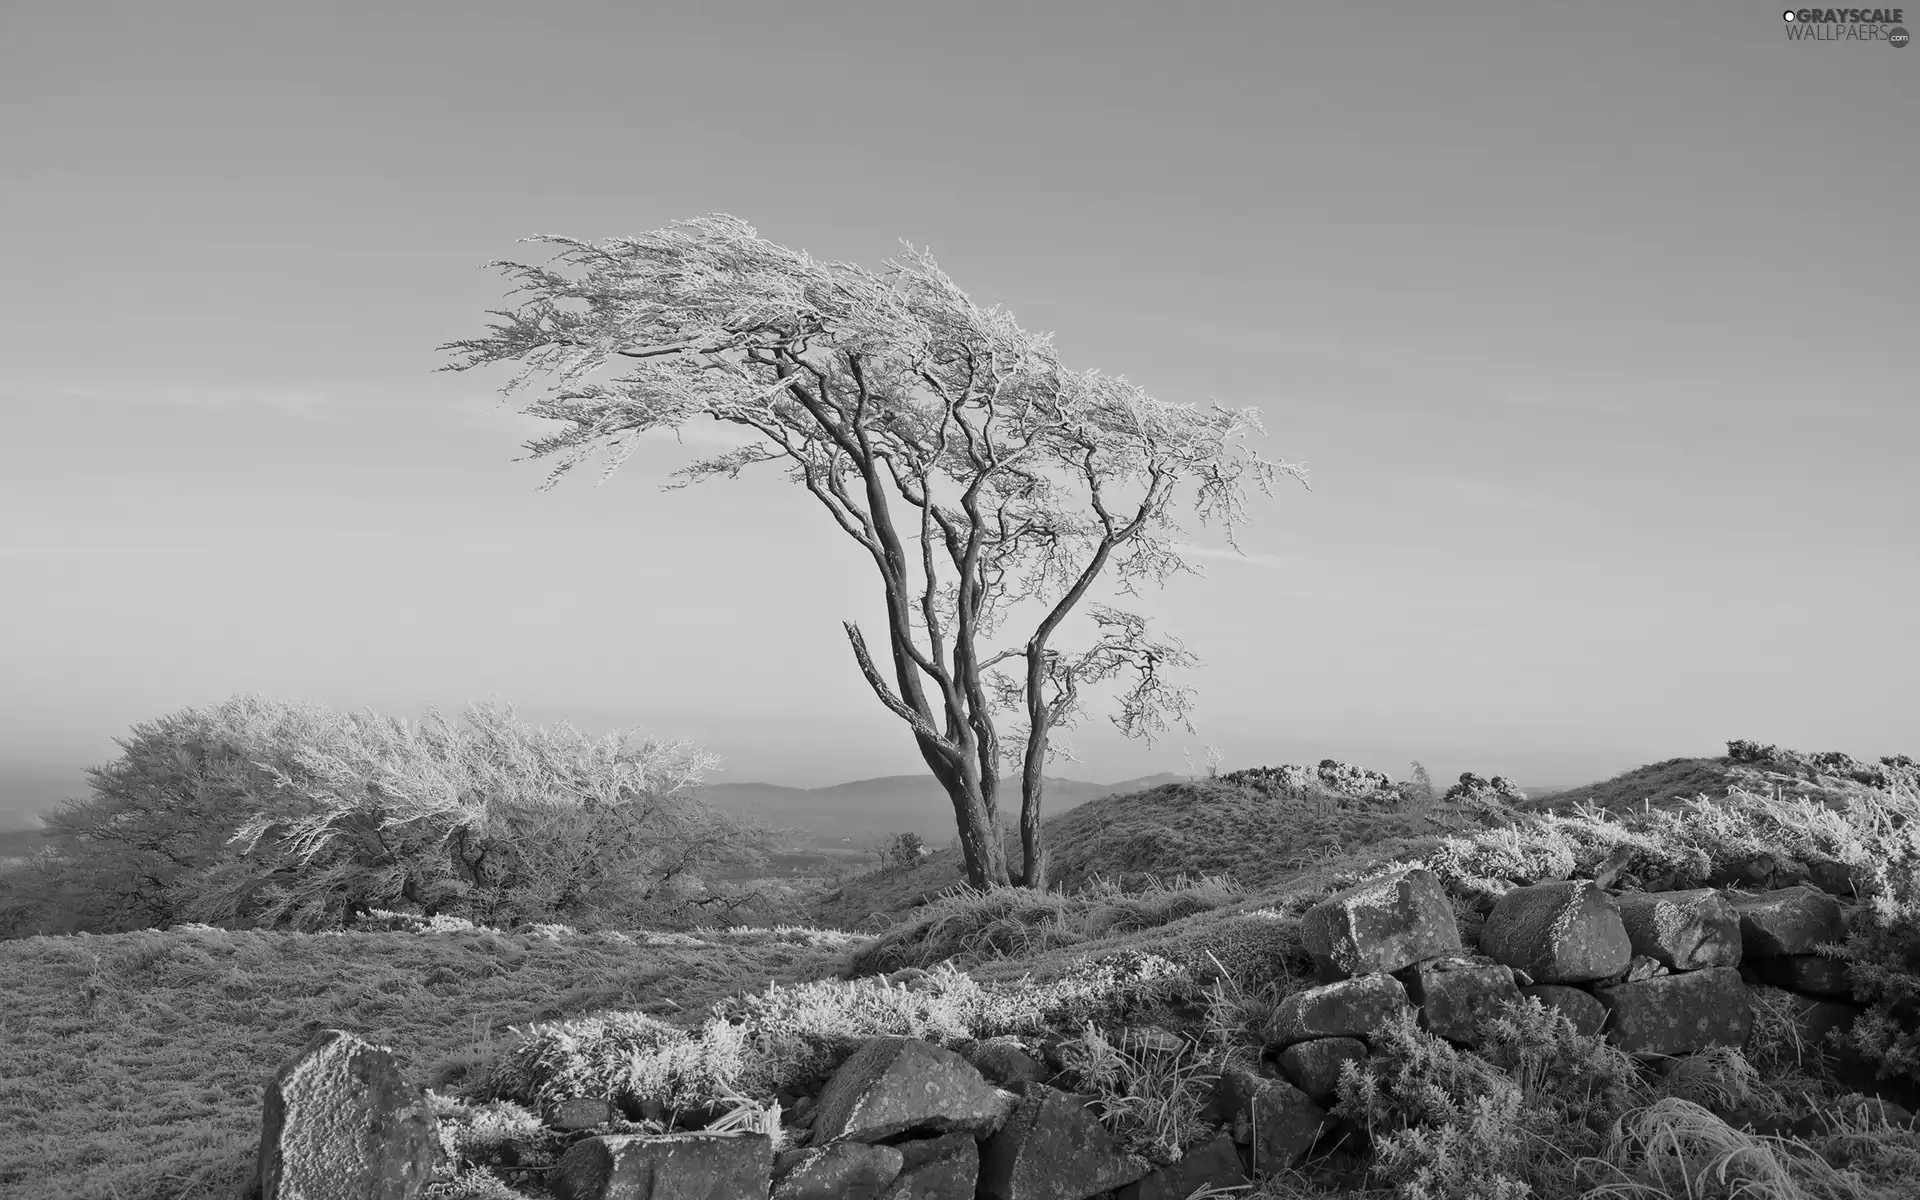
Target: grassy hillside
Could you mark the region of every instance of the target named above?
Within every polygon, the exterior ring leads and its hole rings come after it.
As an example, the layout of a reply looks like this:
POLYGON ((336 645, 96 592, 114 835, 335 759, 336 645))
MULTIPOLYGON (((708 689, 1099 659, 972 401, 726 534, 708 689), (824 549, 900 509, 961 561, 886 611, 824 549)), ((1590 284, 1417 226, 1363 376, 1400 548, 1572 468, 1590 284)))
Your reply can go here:
MULTIPOLYGON (((1378 1129, 1393 1150, 1364 1180, 1373 1198, 1468 1200, 1523 1181, 1539 1200, 1671 1195, 1792 1200, 1903 1200, 1920 1166, 1920 1134, 1845 1115, 1851 1090, 1875 1085, 1911 1101, 1920 1072, 1912 930, 1920 902, 1920 803, 1911 769, 1877 787, 1793 760, 1733 761, 1731 795, 1643 806, 1640 799, 1706 776, 1669 762, 1611 780, 1616 811, 1515 812, 1438 803, 1418 812, 1276 786, 1271 771, 1172 784, 1058 813, 1049 823, 1066 892, 965 892, 951 851, 849 882, 819 913, 851 925, 878 911, 891 925, 876 939, 808 929, 578 934, 554 926, 499 933, 442 921, 439 931, 276 934, 205 929, 0 942, 0 1126, 18 1134, 0 1164, 0 1197, 123 1197, 133 1200, 239 1196, 255 1147, 262 1085, 315 1028, 341 1026, 393 1047, 409 1075, 433 1086, 445 1139, 465 1166, 437 1197, 541 1197, 539 1167, 559 1148, 531 1115, 547 1099, 626 1090, 634 1079, 652 1079, 693 1122, 727 1111, 773 1120, 770 1098, 803 1094, 866 1036, 898 1031, 951 1045, 1002 1034, 1049 1046, 1122 1143, 1161 1161, 1203 1130, 1197 1115, 1209 1073, 1247 1057, 1282 995, 1312 981, 1298 918, 1322 896, 1395 862, 1421 861, 1442 878, 1468 931, 1491 893, 1514 883, 1624 869, 1686 885, 1764 850, 1786 862, 1836 861, 1856 872, 1873 898, 1847 947, 1877 1017, 1862 1022, 1867 1047, 1889 1078, 1835 1075, 1782 1017, 1784 997, 1759 988, 1760 1029, 1749 1046, 1664 1072, 1521 1022, 1512 1032, 1513 1074, 1416 1039, 1382 1048, 1408 1085, 1439 1088, 1426 1142, 1378 1129), (1115 1028, 1155 1023, 1186 1038, 1177 1071, 1136 1060, 1115 1028), (1493 1101, 1517 1105, 1510 1121, 1479 1123, 1469 1115, 1493 1101), (1205 881, 1121 887, 1127 875, 1184 875, 1205 881), (1647 1149, 1666 1138, 1678 1159, 1647 1149)), ((1274 1200, 1353 1194, 1353 1164, 1330 1159, 1266 1181, 1254 1196, 1274 1200)), ((1368 1125, 1398 1102, 1390 1087, 1355 1111, 1368 1125)))
MULTIPOLYGON (((1388 842, 1458 825, 1448 812, 1436 806, 1424 812, 1399 811, 1381 802, 1287 790, 1260 779, 1257 772, 1237 772, 1223 777, 1171 782, 1139 792, 1108 796, 1047 817, 1043 822, 1052 856, 1052 885, 1074 892, 1098 878, 1136 888, 1152 878, 1223 876, 1246 888, 1271 886, 1355 845, 1388 842)), ((812 916, 822 924, 846 928, 872 927, 964 881, 959 851, 949 848, 933 853, 916 866, 891 868, 847 882, 814 907, 812 916)), ((1020 862, 1017 839, 1008 838, 1011 861, 1020 862)))
POLYGON ((1714 758, 1678 758, 1634 768, 1609 779, 1545 794, 1531 794, 1525 807, 1536 810, 1565 811, 1581 804, 1616 811, 1647 805, 1666 806, 1701 795, 1723 796, 1739 779, 1728 757, 1714 758))
POLYGON ((321 1026, 345 1028, 393 1049, 409 1076, 446 1089, 513 1040, 508 1027, 614 1007, 660 1015, 700 1011, 725 995, 831 972, 848 940, 799 931, 649 935, 505 933, 470 929, 441 933, 353 932, 318 935, 221 931, 201 927, 141 933, 0 941, 0 1122, 8 1152, 0 1157, 0 1196, 36 1200, 236 1196, 250 1170, 258 1140, 262 1088, 279 1066, 321 1026))

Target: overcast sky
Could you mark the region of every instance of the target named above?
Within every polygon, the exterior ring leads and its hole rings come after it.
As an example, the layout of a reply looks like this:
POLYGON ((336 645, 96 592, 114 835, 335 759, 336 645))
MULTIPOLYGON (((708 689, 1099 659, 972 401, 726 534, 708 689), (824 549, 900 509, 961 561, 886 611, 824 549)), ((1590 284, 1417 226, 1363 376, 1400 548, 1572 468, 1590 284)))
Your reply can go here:
POLYGON ((518 443, 548 427, 497 407, 499 376, 436 374, 440 343, 477 335, 507 283, 479 266, 536 232, 604 239, 724 211, 780 244, 878 269, 903 238, 928 248, 971 297, 1054 335, 1067 367, 1123 374, 1163 399, 1260 407, 1266 455, 1309 465, 1314 486, 1255 501, 1244 561, 1214 556, 1145 606, 1202 657, 1197 733, 1147 748, 1088 724, 1059 773, 1104 782, 1171 768, 1216 746, 1227 768, 1337 756, 1404 776, 1408 762, 1566 784, 1745 737, 1866 756, 1919 750, 1915 227, 1920 52, 1881 44, 1788 42, 1773 4, 665 4, 226 4, 12 0, 0 9, 0 574, 0 760, 56 769, 104 762, 133 723, 244 692, 410 716, 496 695, 530 718, 693 738, 727 759, 725 778, 816 785, 923 768, 904 729, 863 689, 838 622, 882 628, 871 564, 778 469, 665 494, 657 485, 701 445, 649 444, 604 488, 585 470, 546 494, 518 443))

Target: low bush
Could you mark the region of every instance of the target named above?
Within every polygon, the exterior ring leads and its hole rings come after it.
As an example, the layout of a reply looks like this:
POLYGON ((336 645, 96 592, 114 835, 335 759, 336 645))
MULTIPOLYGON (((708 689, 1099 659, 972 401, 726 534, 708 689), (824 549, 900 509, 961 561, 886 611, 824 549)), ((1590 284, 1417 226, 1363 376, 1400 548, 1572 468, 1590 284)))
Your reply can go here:
POLYGON ((686 924, 718 908, 749 912, 765 898, 705 880, 755 858, 761 833, 696 801, 687 790, 714 761, 685 743, 592 741, 566 725, 538 729, 517 721, 508 706, 473 705, 459 726, 433 712, 421 723, 239 696, 211 710, 186 710, 136 727, 117 760, 89 771, 92 796, 71 801, 47 819, 51 846, 8 875, 0 895, 0 936, 134 930, 186 923, 306 931, 343 928, 371 909, 408 910, 499 925, 529 922, 686 924))

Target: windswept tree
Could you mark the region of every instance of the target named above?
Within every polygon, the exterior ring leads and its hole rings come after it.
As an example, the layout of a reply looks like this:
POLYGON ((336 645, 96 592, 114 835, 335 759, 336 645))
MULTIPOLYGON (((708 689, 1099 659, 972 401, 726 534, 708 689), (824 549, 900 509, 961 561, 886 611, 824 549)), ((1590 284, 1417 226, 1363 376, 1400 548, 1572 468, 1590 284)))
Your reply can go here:
POLYGON ((920 250, 887 261, 884 274, 813 258, 765 240, 741 220, 717 214, 642 236, 591 243, 557 236, 528 239, 559 248, 545 266, 493 262, 519 284, 485 337, 446 344, 451 371, 516 362, 508 396, 539 380, 544 394, 522 411, 567 427, 526 444, 530 458, 558 456, 543 490, 598 450, 606 453, 605 481, 649 430, 676 430, 701 416, 741 428, 747 444, 674 471, 668 489, 778 461, 872 560, 883 586, 891 678, 877 666, 857 623, 844 624, 857 664, 882 704, 909 727, 923 759, 952 800, 968 881, 981 888, 1017 882, 1044 888, 1047 858, 1041 831, 1042 768, 1056 749, 1050 739, 1082 716, 1090 688, 1120 681, 1116 727, 1149 742, 1173 721, 1186 724, 1193 691, 1169 675, 1198 661, 1175 639, 1150 637, 1144 616, 1086 598, 1110 567, 1122 593, 1196 567, 1181 556, 1172 504, 1185 486, 1202 521, 1221 520, 1229 543, 1245 512, 1247 478, 1268 495, 1278 474, 1306 481, 1300 466, 1265 461, 1240 442, 1258 412, 1163 402, 1122 378, 1063 369, 1048 337, 1023 330, 1002 308, 980 309, 920 250), (1010 873, 1002 835, 1001 769, 1019 764, 1022 870, 1010 873), (1084 599, 1093 637, 1076 651, 1056 647, 1054 635, 1084 599), (1024 605, 1038 614, 1030 633, 998 645, 991 641, 1011 608, 1024 605))

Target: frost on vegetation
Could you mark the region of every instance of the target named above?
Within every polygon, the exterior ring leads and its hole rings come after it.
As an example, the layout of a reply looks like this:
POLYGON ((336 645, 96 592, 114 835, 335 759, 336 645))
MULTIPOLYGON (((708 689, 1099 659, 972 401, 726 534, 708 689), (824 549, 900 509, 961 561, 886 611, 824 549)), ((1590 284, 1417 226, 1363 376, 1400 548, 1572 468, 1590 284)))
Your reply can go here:
POLYGON ((699 928, 694 931, 697 935, 710 939, 751 945, 792 944, 810 948, 836 950, 847 949, 866 940, 864 935, 849 931, 785 924, 768 927, 738 925, 720 929, 699 928))
POLYGON ((354 921, 355 931, 429 933, 449 933, 479 931, 500 932, 492 927, 479 925, 465 918, 440 913, 430 917, 421 914, 400 912, 376 908, 369 910, 354 921))
POLYGON ((1385 773, 1328 758, 1313 767, 1293 764, 1247 768, 1218 776, 1225 783, 1250 785, 1264 792, 1298 796, 1328 796, 1352 799, 1398 801, 1402 789, 1385 773))
MULTIPOLYGON (((1858 913, 1844 945, 1832 951, 1847 961, 1855 1000, 1867 1008, 1849 1035, 1849 1044, 1886 1074, 1920 1081, 1920 770, 1902 756, 1889 756, 1871 769, 1833 755, 1793 756, 1770 748, 1744 749, 1734 742, 1732 759, 1799 769, 1803 776, 1780 775, 1738 783, 1720 797, 1701 796, 1677 805, 1614 813, 1587 807, 1554 813, 1518 814, 1508 826, 1443 838, 1422 859, 1452 892, 1472 898, 1500 894, 1512 886, 1617 871, 1615 886, 1702 887, 1717 874, 1762 859, 1792 873, 1820 864, 1842 867, 1858 897, 1858 913)), ((1804 1048, 1768 1044, 1765 1055, 1803 1057, 1804 1048)))
POLYGON ((693 1033, 637 1013, 607 1013, 515 1029, 519 1039, 484 1080, 485 1093, 542 1107, 572 1097, 653 1099, 672 1109, 713 1110, 735 1095, 765 1096, 816 1084, 868 1037, 905 1035, 943 1046, 1003 1034, 1031 1033, 1111 1017, 1159 997, 1187 976, 1170 962, 1155 955, 1125 953, 1083 964, 1055 979, 1007 986, 986 986, 945 964, 903 985, 876 978, 771 984, 764 991, 721 1000, 693 1033))
POLYGON ((497 1157, 501 1149, 511 1142, 537 1140, 547 1131, 535 1113, 512 1101, 498 1100, 470 1103, 429 1090, 428 1096, 431 1113, 438 1124, 440 1143, 450 1161, 482 1161, 497 1157))
POLYGON ((1889 1194, 1866 1190, 1858 1179, 1829 1164, 1805 1144, 1789 1139, 1759 1137, 1736 1129, 1697 1102, 1669 1095, 1616 1121, 1603 1154, 1580 1164, 1599 1183, 1585 1194, 1595 1200, 1635 1200, 1649 1196, 1673 1196, 1712 1200, 1807 1200, 1813 1197, 1847 1198, 1889 1194))
POLYGON ((1367 1131, 1375 1152, 1375 1170, 1406 1200, 1521 1200, 1532 1193, 1522 1177, 1527 1146, 1522 1130, 1525 1097, 1519 1084, 1505 1071, 1422 1030, 1410 1011, 1378 1032, 1375 1056, 1363 1064, 1351 1061, 1342 1066, 1336 1115, 1358 1121, 1367 1131))
POLYGON ((1094 1097, 1096 1110, 1123 1152, 1141 1155, 1158 1166, 1178 1162, 1183 1149, 1204 1138, 1211 1129, 1202 1116, 1211 1102, 1222 1062, 1202 1052, 1201 1046, 1184 1038, 1172 1047, 1128 1028, 1111 1037, 1091 1022, 1082 1021, 1077 1036, 1061 1043, 1059 1050, 1072 1091, 1094 1097))

